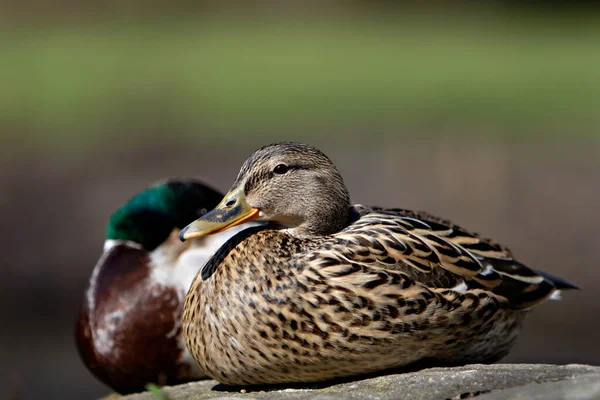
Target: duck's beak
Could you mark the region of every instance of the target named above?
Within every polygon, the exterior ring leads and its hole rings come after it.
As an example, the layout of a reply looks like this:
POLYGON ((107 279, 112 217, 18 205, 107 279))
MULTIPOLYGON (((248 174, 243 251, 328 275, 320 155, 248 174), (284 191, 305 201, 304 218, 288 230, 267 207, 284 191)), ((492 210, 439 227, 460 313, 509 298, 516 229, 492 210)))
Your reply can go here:
POLYGON ((180 240, 184 241, 191 238, 213 234, 255 219, 259 217, 259 210, 250 206, 246 201, 243 186, 232 189, 214 209, 182 229, 179 235, 180 240))

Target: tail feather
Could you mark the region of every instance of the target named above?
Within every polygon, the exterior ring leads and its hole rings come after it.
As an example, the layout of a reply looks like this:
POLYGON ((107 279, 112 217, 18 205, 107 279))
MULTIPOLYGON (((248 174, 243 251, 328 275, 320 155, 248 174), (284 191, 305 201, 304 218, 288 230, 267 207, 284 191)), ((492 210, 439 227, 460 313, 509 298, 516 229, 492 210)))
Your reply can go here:
MULTIPOLYGON (((492 266, 494 272, 502 277, 501 282, 492 287, 491 291, 506 298, 513 307, 519 309, 528 309, 542 302, 547 299, 560 300, 561 290, 579 289, 577 286, 562 278, 553 275, 546 272, 534 270, 515 260, 509 259, 488 259, 492 266)), ((486 282, 477 282, 481 285, 485 285, 486 282)))
POLYGON ((580 290, 580 288, 563 278, 555 276, 547 272, 536 270, 535 272, 549 281, 558 289, 569 289, 580 290))

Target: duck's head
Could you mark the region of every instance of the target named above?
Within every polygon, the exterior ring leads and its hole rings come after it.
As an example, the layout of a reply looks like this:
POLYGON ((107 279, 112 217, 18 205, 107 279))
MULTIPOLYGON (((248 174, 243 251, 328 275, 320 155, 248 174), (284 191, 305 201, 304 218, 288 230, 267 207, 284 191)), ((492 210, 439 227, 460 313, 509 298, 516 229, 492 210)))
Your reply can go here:
POLYGON ((215 233, 251 220, 268 221, 274 226, 288 231, 295 236, 304 236, 325 235, 337 232, 345 226, 348 217, 350 202, 348 191, 339 172, 329 158, 318 149, 304 144, 286 142, 265 146, 254 152, 243 165, 231 189, 215 209, 209 212, 183 229, 180 234, 181 240, 215 233))
POLYGON ((212 208, 222 198, 222 194, 208 187, 201 183, 190 179, 174 180, 162 181, 137 194, 124 205, 112 214, 106 229, 106 240, 134 243, 141 246, 145 251, 153 251, 167 239, 175 229, 179 230, 212 208))

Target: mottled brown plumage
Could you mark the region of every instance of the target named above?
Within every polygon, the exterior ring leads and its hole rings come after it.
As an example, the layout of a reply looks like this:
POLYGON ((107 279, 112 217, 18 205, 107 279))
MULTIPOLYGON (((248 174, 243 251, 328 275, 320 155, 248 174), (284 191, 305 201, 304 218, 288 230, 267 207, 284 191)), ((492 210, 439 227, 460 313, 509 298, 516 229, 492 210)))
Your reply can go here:
POLYGON ((271 221, 266 225, 245 230, 226 243, 198 273, 186 297, 183 318, 184 336, 191 355, 208 375, 226 384, 238 385, 320 381, 374 372, 427 360, 433 365, 496 361, 506 355, 516 340, 521 323, 528 309, 547 298, 558 289, 574 287, 564 280, 534 271, 515 260, 507 248, 446 221, 421 212, 350 205, 346 189, 338 170, 324 154, 308 145, 282 143, 259 149, 244 165, 232 189, 217 208, 182 231, 181 238, 189 238, 218 231, 249 219, 271 221))

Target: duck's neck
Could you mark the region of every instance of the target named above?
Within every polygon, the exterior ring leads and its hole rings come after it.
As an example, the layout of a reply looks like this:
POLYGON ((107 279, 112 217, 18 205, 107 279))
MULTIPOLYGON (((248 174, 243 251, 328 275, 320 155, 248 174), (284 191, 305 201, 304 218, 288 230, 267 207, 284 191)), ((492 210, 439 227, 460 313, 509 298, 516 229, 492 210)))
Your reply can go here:
POLYGON ((192 243, 181 242, 178 237, 179 230, 174 228, 166 240, 150 252, 151 266, 154 268, 172 268, 176 263, 181 254, 190 247, 192 243))
POLYGON ((320 208, 313 211, 309 214, 310 218, 297 226, 284 229, 286 232, 297 238, 304 238, 328 236, 336 233, 347 227, 351 212, 351 206, 343 204, 343 206, 320 208))

